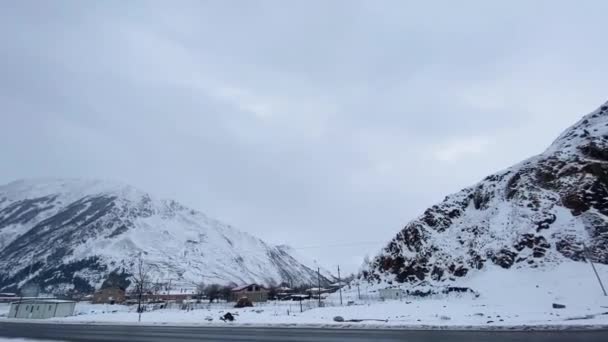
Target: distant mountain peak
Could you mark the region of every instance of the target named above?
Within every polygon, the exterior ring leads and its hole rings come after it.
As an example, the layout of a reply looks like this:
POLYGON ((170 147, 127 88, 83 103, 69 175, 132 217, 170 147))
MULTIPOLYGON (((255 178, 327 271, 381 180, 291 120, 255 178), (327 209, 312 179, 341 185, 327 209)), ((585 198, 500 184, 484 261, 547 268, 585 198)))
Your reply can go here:
POLYGON ((38 197, 42 197, 50 195, 59 195, 71 197, 76 197, 88 195, 99 195, 104 194, 108 195, 112 194, 129 199, 138 198, 147 194, 134 187, 122 182, 111 180, 88 179, 68 178, 34 178, 32 179, 22 179, 0 186, 0 191, 5 197, 14 199, 38 197))
POLYGON ((543 155, 554 153, 562 154, 567 153, 576 153, 576 148, 591 143, 595 143, 608 140, 608 101, 592 112, 586 115, 576 123, 564 131, 551 145, 543 155))

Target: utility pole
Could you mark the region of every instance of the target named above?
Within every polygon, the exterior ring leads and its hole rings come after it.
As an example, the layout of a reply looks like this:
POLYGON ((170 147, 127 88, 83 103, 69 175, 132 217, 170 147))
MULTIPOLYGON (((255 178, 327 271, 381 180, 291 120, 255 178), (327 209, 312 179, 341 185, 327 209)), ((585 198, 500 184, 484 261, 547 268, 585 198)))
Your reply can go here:
POLYGON ((340 297, 340 303, 341 307, 343 305, 342 292, 342 285, 340 273, 340 269, 339 264, 337 269, 338 271, 338 281, 340 297))
POLYGON ((604 296, 608 296, 608 295, 599 275, 592 260, 591 259, 588 254, 588 250, 586 246, 584 245, 583 245, 585 257, 589 262, 591 265, 597 279, 600 285, 603 292, 604 296))
POLYGON ((360 287, 359 282, 357 282, 357 283, 358 299, 361 300, 361 298, 360 287))
POLYGON ((318 267, 318 307, 321 307, 321 288, 320 271, 320 267, 318 267))

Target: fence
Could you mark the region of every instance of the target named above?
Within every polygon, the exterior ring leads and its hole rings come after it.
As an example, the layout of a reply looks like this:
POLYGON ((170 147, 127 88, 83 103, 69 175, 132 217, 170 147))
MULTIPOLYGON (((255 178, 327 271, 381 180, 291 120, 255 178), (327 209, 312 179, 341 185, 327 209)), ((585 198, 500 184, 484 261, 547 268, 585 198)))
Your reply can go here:
MULTIPOLYGON (((319 307, 318 299, 306 299, 308 300, 296 301, 289 300, 281 301, 253 302, 254 308, 264 310, 274 311, 278 313, 283 312, 286 314, 296 312, 301 312, 313 309, 319 307)), ((166 309, 181 310, 228 310, 234 308, 235 302, 216 302, 212 303, 204 302, 199 303, 173 303, 149 305, 147 310, 150 311, 166 309)), ((324 300, 321 302, 321 306, 335 306, 335 302, 324 300)))
MULTIPOLYGON (((362 305, 382 300, 376 295, 364 294, 354 297, 345 294, 341 303, 339 297, 333 295, 320 301, 317 299, 291 300, 276 300, 264 302, 254 302, 252 309, 261 310, 272 312, 276 315, 290 315, 288 314, 303 312, 321 307, 331 307, 353 305, 362 305)), ((160 304, 146 304, 146 311, 152 311, 168 309, 173 310, 184 310, 188 311, 197 310, 229 310, 234 309, 235 302, 231 302, 219 301, 221 302, 182 303, 172 302, 160 304)))
MULTIPOLYGON (((366 305, 386 301, 378 290, 362 286, 359 290, 355 287, 343 291, 341 300, 339 293, 333 293, 322 299, 305 299, 301 301, 295 300, 276 300, 264 302, 254 302, 252 310, 263 310, 277 316, 289 315, 315 309, 319 307, 333 307, 357 305, 366 305)), ((147 304, 146 311, 151 311, 167 309, 176 310, 204 310, 229 311, 234 309, 235 302, 220 301, 211 303, 207 302, 195 303, 178 303, 174 302, 159 304, 147 304)), ((420 300, 423 297, 410 294, 401 293, 398 297, 390 300, 404 301, 420 300)), ((432 299, 443 298, 447 296, 458 296, 469 295, 456 293, 451 294, 441 293, 437 293, 432 295, 423 296, 428 299, 432 299)))
MULTIPOLYGON (((340 301, 340 297, 338 292, 330 294, 319 302, 319 299, 287 300, 278 300, 263 302, 254 302, 254 309, 273 312, 277 315, 288 315, 292 313, 296 313, 303 312, 321 307, 330 307, 356 305, 364 305, 382 301, 378 293, 366 287, 362 287, 359 289, 355 288, 345 289, 342 294, 342 301, 340 301)), ((234 309, 235 302, 218 301, 211 303, 204 301, 199 303, 191 302, 186 303, 172 302, 146 305, 146 311, 153 311, 166 309, 177 310, 229 310, 234 309)))

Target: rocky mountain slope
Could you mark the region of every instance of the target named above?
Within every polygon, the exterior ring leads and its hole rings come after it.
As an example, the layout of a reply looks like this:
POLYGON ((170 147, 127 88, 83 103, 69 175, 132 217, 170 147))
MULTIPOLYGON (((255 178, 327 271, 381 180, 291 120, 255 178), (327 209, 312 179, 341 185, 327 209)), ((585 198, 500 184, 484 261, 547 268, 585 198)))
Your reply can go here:
POLYGON ((407 224, 365 268, 363 276, 371 281, 396 281, 401 283, 427 281, 432 284, 464 277, 491 264, 507 269, 518 268, 536 268, 568 261, 585 261, 587 255, 598 263, 608 264, 608 102, 566 130, 545 152, 498 173, 489 176, 477 184, 445 198, 443 202, 431 207, 415 220, 407 224))
MULTIPOLYGON (((171 279, 184 282, 229 283, 241 284, 251 282, 269 283, 274 282, 317 283, 316 267, 296 255, 295 251, 285 246, 272 246, 261 240, 208 217, 200 212, 185 207, 174 201, 156 200, 146 193, 126 185, 101 181, 65 180, 36 180, 32 181, 17 181, 0 187, 0 290, 14 290, 29 281, 38 282, 46 291, 63 292, 71 289, 87 292, 100 285, 111 273, 127 278, 140 252, 152 269, 153 279, 161 281, 171 279)), ((330 273, 323 271, 324 281, 331 277, 330 273)))

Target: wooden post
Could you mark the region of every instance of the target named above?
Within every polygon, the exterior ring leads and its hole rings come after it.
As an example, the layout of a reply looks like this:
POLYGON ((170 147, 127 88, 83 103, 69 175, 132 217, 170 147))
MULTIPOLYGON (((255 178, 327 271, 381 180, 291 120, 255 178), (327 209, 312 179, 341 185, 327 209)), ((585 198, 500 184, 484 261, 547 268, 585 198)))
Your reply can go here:
POLYGON ((320 273, 320 267, 318 267, 318 307, 321 307, 321 295, 320 297, 321 292, 321 288, 320 273))
POLYGON ((591 265, 597 279, 600 285, 603 292, 604 296, 608 296, 608 295, 605 288, 597 271, 594 264, 588 254, 588 250, 586 246, 584 245, 583 244, 584 252, 585 256, 591 265))
POLYGON ((338 264, 338 278, 339 282, 338 283, 339 287, 340 299, 340 304, 341 306, 343 305, 342 292, 341 279, 340 272, 340 268, 338 264))

